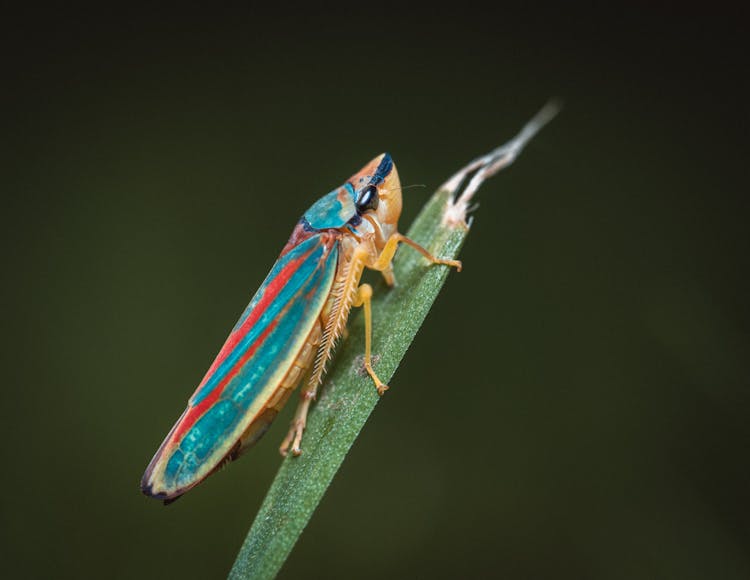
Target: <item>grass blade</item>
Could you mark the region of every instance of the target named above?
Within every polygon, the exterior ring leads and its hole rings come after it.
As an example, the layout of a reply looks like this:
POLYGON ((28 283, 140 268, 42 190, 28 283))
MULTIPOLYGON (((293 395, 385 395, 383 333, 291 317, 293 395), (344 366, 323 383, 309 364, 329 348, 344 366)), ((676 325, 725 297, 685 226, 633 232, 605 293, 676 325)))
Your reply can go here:
MULTIPOLYGON (((285 459, 240 550, 229 576, 233 579, 272 578, 278 573, 379 399, 371 379, 362 369, 362 355, 364 348, 364 325, 361 313, 355 311, 350 320, 349 337, 339 348, 316 405, 311 410, 303 442, 303 455, 285 459)), ((374 292, 372 303, 374 317, 373 353, 380 357, 374 368, 386 383, 390 381, 435 300, 449 273, 447 266, 432 266, 415 251, 400 249, 394 264, 397 286, 391 290, 381 284, 374 292)), ((554 113, 549 104, 509 143, 476 160, 454 175, 427 203, 406 234, 440 258, 456 258, 469 230, 466 221, 468 203, 482 181, 513 160, 526 142, 554 113)))

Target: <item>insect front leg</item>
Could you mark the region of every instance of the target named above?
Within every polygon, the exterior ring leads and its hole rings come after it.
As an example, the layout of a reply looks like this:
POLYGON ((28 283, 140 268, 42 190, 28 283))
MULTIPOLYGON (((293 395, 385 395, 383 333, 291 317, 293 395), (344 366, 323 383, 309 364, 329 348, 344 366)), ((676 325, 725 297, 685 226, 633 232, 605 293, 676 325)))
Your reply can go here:
POLYGON ((390 286, 394 280, 392 269, 392 261, 399 243, 405 243, 417 251, 433 264, 439 264, 454 267, 460 272, 462 268, 462 261, 454 260, 448 260, 437 258, 419 244, 402 234, 396 232, 389 237, 381 253, 371 264, 367 264, 368 268, 381 271, 390 286))
POLYGON ((396 283, 392 265, 390 262, 386 267, 381 273, 386 283, 389 287, 393 287, 396 283))
MULTIPOLYGON (((390 287, 395 284, 392 262, 399 243, 405 243, 419 252, 432 263, 455 267, 460 271, 462 266, 461 262, 456 260, 446 260, 435 257, 423 247, 407 237, 399 233, 394 233, 388 239, 380 254, 375 259, 360 247, 355 253, 353 261, 362 260, 367 267, 381 272, 386 282, 390 287)), ((382 395, 389 387, 379 379, 372 366, 371 348, 372 336, 372 313, 371 305, 372 289, 369 284, 363 284, 358 287, 352 305, 364 307, 365 325, 365 356, 364 367, 374 382, 379 394, 382 395)))

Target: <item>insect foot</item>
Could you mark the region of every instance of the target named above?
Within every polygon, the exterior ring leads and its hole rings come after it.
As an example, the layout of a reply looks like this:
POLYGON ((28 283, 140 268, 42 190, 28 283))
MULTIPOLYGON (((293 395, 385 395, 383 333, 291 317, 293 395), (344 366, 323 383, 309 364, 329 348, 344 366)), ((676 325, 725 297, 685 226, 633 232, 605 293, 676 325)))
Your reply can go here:
POLYGON ((462 268, 462 262, 459 260, 438 260, 437 263, 440 264, 456 268, 456 272, 461 272, 462 268))
POLYGON ((298 419, 293 421, 289 431, 282 443, 279 449, 281 455, 285 457, 287 456, 290 449, 293 455, 297 457, 302 454, 301 443, 302 437, 305 427, 305 421, 304 421, 298 419))
POLYGON ((378 383, 380 384, 376 384, 376 387, 379 395, 382 396, 389 388, 389 386, 382 383, 378 383))

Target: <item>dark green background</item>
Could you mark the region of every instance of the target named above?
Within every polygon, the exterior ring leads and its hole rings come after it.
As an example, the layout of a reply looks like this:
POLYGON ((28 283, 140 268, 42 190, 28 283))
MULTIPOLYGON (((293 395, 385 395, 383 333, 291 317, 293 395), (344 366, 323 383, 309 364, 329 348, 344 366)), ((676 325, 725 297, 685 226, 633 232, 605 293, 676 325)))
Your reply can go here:
POLYGON ((3 102, 3 264, 2 561, 3 577, 216 578, 226 574, 280 461, 277 451, 289 410, 254 451, 167 509, 138 493, 139 476, 306 207, 384 149, 393 154, 404 184, 426 184, 404 192, 403 230, 435 187, 466 161, 511 137, 549 96, 563 97, 566 108, 511 168, 483 187, 474 227, 463 251, 464 273, 453 274, 397 374, 285 567, 282 576, 320 578, 741 578, 750 575, 747 451, 750 441, 748 377, 746 76, 739 16, 708 5, 703 12, 600 9, 414 8, 380 4, 334 11, 288 5, 281 8, 147 10, 102 14, 42 11, 6 21, 3 102))

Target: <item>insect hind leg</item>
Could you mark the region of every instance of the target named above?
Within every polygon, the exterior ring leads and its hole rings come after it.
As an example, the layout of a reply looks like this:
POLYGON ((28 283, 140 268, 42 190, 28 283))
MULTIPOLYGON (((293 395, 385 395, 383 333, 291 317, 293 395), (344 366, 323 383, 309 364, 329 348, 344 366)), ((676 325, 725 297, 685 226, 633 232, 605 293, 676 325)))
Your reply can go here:
POLYGON ((305 388, 301 393, 301 399, 296 410, 289 430, 281 445, 279 450, 282 456, 287 456, 290 450, 294 456, 298 456, 302 454, 301 444, 302 438, 306 425, 307 417, 311 403, 315 399, 317 388, 305 388))

